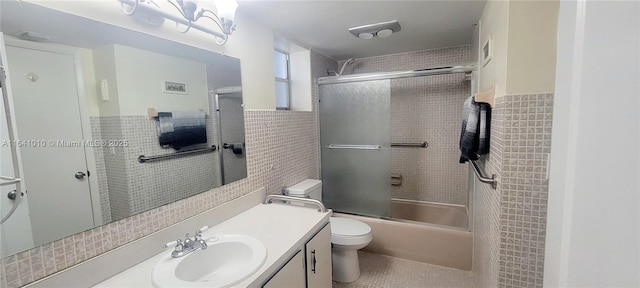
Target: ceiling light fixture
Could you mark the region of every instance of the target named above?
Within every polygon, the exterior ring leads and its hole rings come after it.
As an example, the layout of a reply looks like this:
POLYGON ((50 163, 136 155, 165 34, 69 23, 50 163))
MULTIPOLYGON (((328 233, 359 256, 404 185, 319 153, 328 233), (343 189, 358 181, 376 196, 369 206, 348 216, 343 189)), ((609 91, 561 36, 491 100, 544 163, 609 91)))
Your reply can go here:
POLYGON ((377 36, 382 38, 390 36, 393 32, 393 30, 389 29, 382 29, 376 33, 376 37, 377 36))
POLYGON ((178 32, 185 33, 193 28, 215 36, 217 45, 224 45, 235 29, 234 21, 236 10, 239 4, 234 0, 212 0, 216 7, 217 13, 207 9, 202 8, 198 9, 198 0, 165 0, 179 12, 179 16, 178 14, 165 11, 153 0, 118 0, 121 4, 122 12, 128 15, 134 15, 139 12, 147 17, 150 15, 154 15, 174 21, 177 28, 181 24, 187 27, 183 29, 178 28, 178 32), (212 29, 209 26, 201 24, 203 19, 207 19, 213 22, 219 29, 222 33, 212 29))
POLYGON ((401 31, 401 26, 397 20, 391 21, 365 25, 352 28, 349 29, 349 32, 355 36, 362 39, 371 39, 375 36, 383 38, 389 36, 393 33, 401 31))
POLYGON ((370 33, 359 33, 358 36, 359 38, 364 39, 372 39, 374 36, 374 34, 370 33))

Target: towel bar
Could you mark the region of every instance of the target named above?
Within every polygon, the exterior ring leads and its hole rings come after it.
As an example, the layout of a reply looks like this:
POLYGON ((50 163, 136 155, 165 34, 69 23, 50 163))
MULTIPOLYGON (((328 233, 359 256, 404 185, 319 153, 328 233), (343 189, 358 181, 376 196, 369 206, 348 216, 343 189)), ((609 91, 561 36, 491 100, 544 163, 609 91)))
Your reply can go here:
POLYGON ((427 144, 429 143, 425 141, 421 143, 391 143, 390 147, 412 147, 423 148, 427 148, 429 144, 427 144))
POLYGON ((211 147, 207 148, 193 150, 168 154, 153 156, 149 156, 141 155, 137 158, 139 163, 144 163, 159 160, 170 158, 178 157, 196 154, 211 152, 216 151, 217 149, 216 145, 212 145, 211 147))
POLYGON ((367 150, 379 150, 381 149, 381 145, 360 145, 340 144, 331 144, 327 146, 326 147, 326 148, 333 149, 348 149, 367 150))
POLYGON ((297 202, 314 205, 318 207, 318 212, 324 213, 328 211, 323 204, 323 203, 317 200, 308 198, 296 197, 287 196, 281 195, 267 195, 264 204, 269 204, 273 202, 273 200, 279 200, 285 202, 297 202))
POLYGON ((497 188, 497 184, 496 175, 494 174, 491 175, 491 178, 486 177, 481 171, 478 165, 475 160, 470 160, 471 165, 477 177, 480 182, 490 184, 494 190, 497 188))

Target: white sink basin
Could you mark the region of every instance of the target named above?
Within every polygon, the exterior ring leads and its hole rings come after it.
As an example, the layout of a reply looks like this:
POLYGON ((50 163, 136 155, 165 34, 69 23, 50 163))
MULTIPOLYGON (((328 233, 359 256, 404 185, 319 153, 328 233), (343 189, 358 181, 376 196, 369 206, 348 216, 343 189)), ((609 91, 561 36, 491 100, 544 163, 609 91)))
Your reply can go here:
POLYGON ((153 285, 158 288, 171 287, 227 287, 239 283, 257 271, 263 264, 267 255, 266 247, 258 239, 245 235, 226 235, 206 238, 208 246, 205 250, 197 250, 181 258, 172 258, 169 251, 153 268, 152 279, 153 285))

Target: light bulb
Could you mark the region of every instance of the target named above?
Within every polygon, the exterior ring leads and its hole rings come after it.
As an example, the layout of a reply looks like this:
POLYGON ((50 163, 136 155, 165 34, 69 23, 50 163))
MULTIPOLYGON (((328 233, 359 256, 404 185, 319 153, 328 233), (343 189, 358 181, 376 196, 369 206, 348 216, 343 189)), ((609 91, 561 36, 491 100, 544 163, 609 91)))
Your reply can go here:
POLYGON ((371 39, 375 36, 371 33, 361 33, 357 35, 359 36, 358 37, 362 39, 371 39))
POLYGON ((234 0, 214 0, 214 3, 216 7, 217 11, 217 15, 219 18, 223 18, 227 20, 234 21, 236 10, 238 6, 238 3, 234 0))
POLYGON ((376 33, 377 36, 382 38, 390 36, 393 32, 393 30, 389 29, 382 29, 376 33))
POLYGON ((181 8, 185 17, 189 20, 193 21, 195 20, 194 15, 197 8, 197 0, 185 0, 181 1, 177 1, 181 6, 181 8))
POLYGON ((236 11, 238 4, 235 0, 213 0, 217 10, 217 16, 220 18, 224 34, 229 35, 231 34, 234 20, 236 11))

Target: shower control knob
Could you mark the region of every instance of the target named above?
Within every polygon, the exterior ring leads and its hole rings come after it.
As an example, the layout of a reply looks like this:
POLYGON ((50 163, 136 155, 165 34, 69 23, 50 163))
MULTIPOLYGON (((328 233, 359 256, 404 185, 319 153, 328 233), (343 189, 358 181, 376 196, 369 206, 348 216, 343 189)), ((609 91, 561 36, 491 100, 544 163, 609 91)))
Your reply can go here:
POLYGON ((84 178, 87 175, 83 172, 76 172, 74 176, 75 178, 80 180, 84 178))

